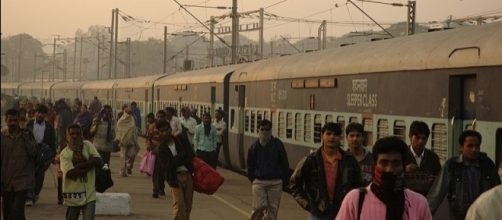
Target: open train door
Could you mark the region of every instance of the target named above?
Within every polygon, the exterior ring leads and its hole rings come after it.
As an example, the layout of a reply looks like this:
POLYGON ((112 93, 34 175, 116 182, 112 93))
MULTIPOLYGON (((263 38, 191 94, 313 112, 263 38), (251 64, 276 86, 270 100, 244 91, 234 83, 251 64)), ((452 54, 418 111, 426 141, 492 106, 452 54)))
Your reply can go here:
POLYGON ((458 138, 463 131, 469 129, 476 130, 476 93, 477 89, 476 82, 476 75, 461 75, 459 76, 451 76, 449 82, 449 110, 450 128, 449 139, 448 143, 450 143, 448 157, 459 155, 459 151, 458 138))
POLYGON ((244 145, 245 115, 246 93, 246 86, 244 85, 239 85, 238 88, 238 119, 238 146, 238 150, 240 166, 241 170, 246 168, 246 162, 245 164, 246 159, 244 157, 245 154, 244 149, 244 145))

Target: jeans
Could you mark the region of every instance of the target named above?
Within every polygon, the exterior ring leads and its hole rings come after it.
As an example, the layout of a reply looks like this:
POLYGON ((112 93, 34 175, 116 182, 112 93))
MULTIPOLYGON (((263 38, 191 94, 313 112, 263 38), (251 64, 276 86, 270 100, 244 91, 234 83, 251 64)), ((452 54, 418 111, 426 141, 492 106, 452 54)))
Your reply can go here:
POLYGON ((18 192, 10 191, 3 191, 2 194, 2 209, 3 219, 8 220, 24 220, 25 218, 25 204, 26 196, 28 192, 28 190, 24 190, 22 191, 16 191, 18 192))
POLYGON ((255 179, 252 184, 252 193, 253 197, 252 208, 254 212, 261 207, 267 206, 270 213, 268 213, 269 219, 273 220, 277 219, 278 212, 282 193, 282 180, 278 179, 279 180, 261 180, 255 179))
POLYGON ((83 206, 79 206, 73 207, 69 206, 67 209, 66 214, 66 220, 78 220, 80 215, 81 210, 83 214, 83 220, 94 220, 95 212, 95 205, 96 207, 95 201, 92 201, 83 206))
POLYGON ((43 185, 45 177, 45 171, 43 171, 37 170, 35 173, 35 185, 33 189, 33 190, 28 191, 26 198, 28 200, 35 202, 35 197, 39 195, 43 187, 43 185))

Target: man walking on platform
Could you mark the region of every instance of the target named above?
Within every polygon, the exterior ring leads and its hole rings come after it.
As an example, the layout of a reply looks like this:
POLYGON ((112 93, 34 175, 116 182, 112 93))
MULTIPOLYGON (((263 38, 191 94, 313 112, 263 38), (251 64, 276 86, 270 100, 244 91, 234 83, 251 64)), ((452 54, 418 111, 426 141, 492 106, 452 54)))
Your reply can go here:
POLYGON ((348 152, 350 152, 358 162, 361 168, 362 180, 365 187, 370 183, 371 183, 374 164, 373 159, 373 155, 363 144, 364 137, 363 136, 364 132, 364 128, 362 124, 356 123, 350 123, 346 128, 346 136, 348 147, 348 152))
POLYGON ((339 125, 331 122, 325 124, 321 130, 322 140, 322 145, 317 151, 312 153, 299 162, 290 180, 292 195, 301 207, 310 212, 309 220, 332 220, 337 214, 345 194, 352 189, 363 186, 360 168, 358 163, 353 156, 344 151, 340 147, 341 135, 342 131, 339 125))
POLYGON ((48 109, 45 105, 39 104, 36 109, 36 113, 35 120, 28 122, 27 127, 33 133, 35 140, 37 144, 37 157, 35 173, 35 185, 34 189, 28 192, 27 196, 26 205, 31 206, 38 200, 38 197, 42 189, 44 181, 45 173, 53 161, 56 153, 56 142, 55 131, 51 124, 45 119, 48 109))
POLYGON ((209 113, 204 113, 202 119, 203 123, 200 124, 195 128, 194 143, 196 151, 196 155, 204 161, 209 165, 215 169, 217 165, 216 144, 216 129, 211 123, 211 117, 209 113))
POLYGON ((254 212, 262 207, 267 206, 269 211, 268 218, 273 220, 277 219, 283 186, 287 185, 289 176, 289 164, 287 154, 281 140, 272 136, 271 133, 272 123, 267 120, 262 120, 258 125, 259 138, 249 147, 247 160, 248 178, 252 183, 252 193, 253 197, 252 208, 254 212))
POLYGON ((156 127, 159 133, 160 144, 159 147, 159 158, 166 167, 166 180, 171 189, 171 193, 173 198, 173 219, 178 220, 188 220, 190 217, 190 213, 192 208, 193 192, 193 183, 192 176, 194 169, 192 162, 194 156, 193 149, 185 139, 176 138, 172 136, 170 125, 165 121, 158 121, 156 127))
POLYGON ((461 220, 465 219, 468 209, 480 194, 500 184, 501 182, 493 162, 485 153, 480 152, 480 147, 482 138, 479 132, 472 130, 466 130, 459 136, 459 141, 461 153, 460 156, 456 156, 449 159, 445 164, 439 176, 435 181, 427 197, 432 213, 434 213, 440 205, 447 194, 448 199, 450 219, 455 220, 461 220))
POLYGON ((410 127, 409 135, 410 143, 404 162, 405 168, 405 175, 406 179, 405 183, 408 188, 416 192, 426 196, 435 179, 441 170, 441 166, 439 158, 432 150, 425 148, 425 146, 429 137, 430 131, 426 123, 422 121, 413 121, 410 127))
POLYGON ((60 152, 60 165, 63 175, 63 191, 64 205, 67 206, 66 217, 67 220, 78 220, 81 212, 83 213, 83 220, 94 220, 96 201, 95 176, 95 168, 101 165, 102 161, 98 152, 92 143, 83 139, 83 132, 81 128, 78 124, 71 124, 67 131, 67 146, 60 152))
POLYGON ((35 184, 35 178, 34 174, 35 170, 36 143, 31 132, 20 128, 18 119, 19 115, 18 111, 14 109, 8 109, 5 114, 5 123, 8 128, 1 132, 1 185, 2 209, 3 219, 7 220, 18 219, 25 219, 25 202, 28 191, 32 190, 35 184))

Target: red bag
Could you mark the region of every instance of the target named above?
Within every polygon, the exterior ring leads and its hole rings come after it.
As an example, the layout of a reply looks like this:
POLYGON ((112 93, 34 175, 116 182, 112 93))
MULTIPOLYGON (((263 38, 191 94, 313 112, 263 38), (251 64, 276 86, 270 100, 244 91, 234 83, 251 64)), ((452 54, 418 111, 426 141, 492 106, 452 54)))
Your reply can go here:
POLYGON ((198 157, 194 157, 192 162, 194 167, 193 186, 195 191, 206 194, 210 195, 214 194, 223 183, 224 179, 219 173, 206 163, 198 157))

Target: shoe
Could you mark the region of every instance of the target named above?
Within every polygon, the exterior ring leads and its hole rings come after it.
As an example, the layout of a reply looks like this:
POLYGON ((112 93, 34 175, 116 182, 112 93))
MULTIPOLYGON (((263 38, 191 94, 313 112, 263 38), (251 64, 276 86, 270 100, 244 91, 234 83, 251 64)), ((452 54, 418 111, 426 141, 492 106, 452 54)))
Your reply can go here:
POLYGON ((161 196, 165 196, 166 195, 165 191, 160 191, 159 195, 161 196))
POLYGON ((127 174, 130 175, 132 174, 132 169, 127 169, 127 174))
POLYGON ((25 206, 29 206, 30 207, 34 205, 32 204, 34 204, 32 200, 26 200, 25 202, 25 206))
POLYGON ((159 198, 159 195, 157 194, 152 194, 152 197, 155 198, 159 198))

